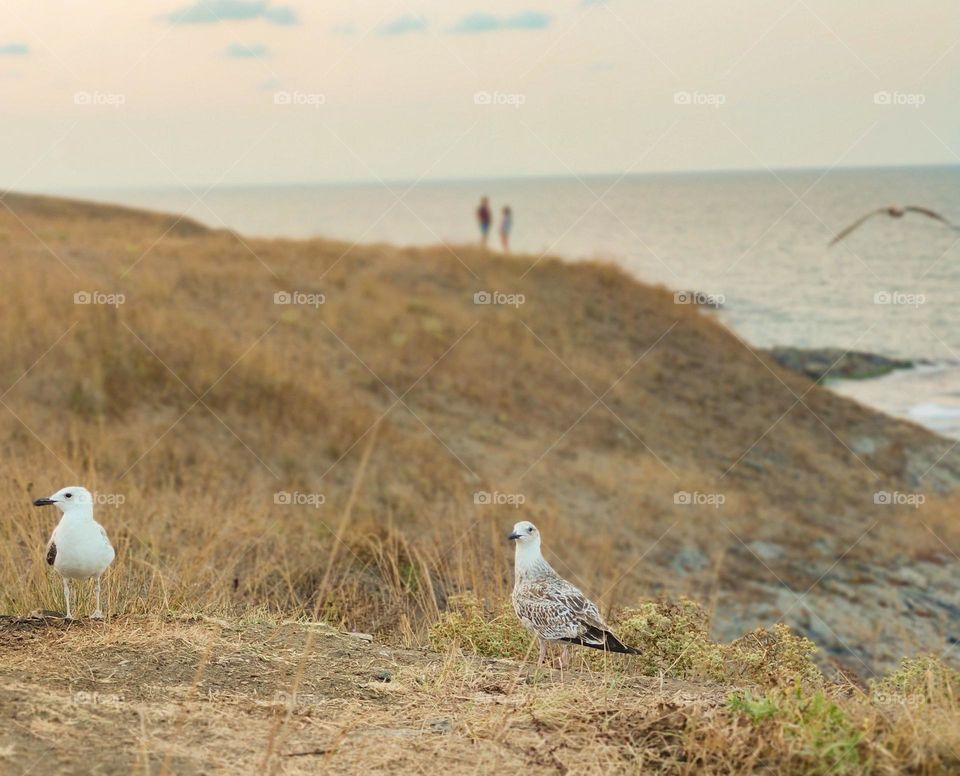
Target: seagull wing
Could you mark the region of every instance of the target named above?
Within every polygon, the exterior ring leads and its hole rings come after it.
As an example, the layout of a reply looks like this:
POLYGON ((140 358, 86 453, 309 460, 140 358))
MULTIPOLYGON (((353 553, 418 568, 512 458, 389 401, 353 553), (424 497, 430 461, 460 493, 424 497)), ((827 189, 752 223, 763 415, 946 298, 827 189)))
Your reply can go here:
POLYGON ((580 635, 584 635, 588 631, 596 630, 605 631, 609 629, 604 621, 597 606, 591 601, 577 588, 562 579, 563 584, 562 589, 558 593, 558 597, 572 614, 580 628, 580 635))
POLYGON ((48 565, 54 565, 57 553, 57 548, 55 542, 54 535, 52 535, 47 545, 45 558, 48 565))
POLYGON ((828 245, 831 246, 838 242, 855 230, 866 221, 876 215, 886 213, 888 212, 888 208, 878 208, 877 210, 871 211, 860 218, 847 227, 833 238, 828 245))
POLYGON ((904 207, 904 212, 912 212, 921 214, 938 221, 957 230, 958 227, 938 213, 930 209, 923 207, 913 205, 904 207))
POLYGON ((112 562, 116 555, 115 551, 104 527, 98 523, 97 526, 98 527, 104 542, 104 543, 109 550, 109 559, 108 564, 112 562))
POLYGON ((609 629, 596 605, 591 601, 576 587, 556 575, 528 583, 514 595, 514 604, 518 617, 541 638, 551 641, 563 640, 603 649, 609 629))

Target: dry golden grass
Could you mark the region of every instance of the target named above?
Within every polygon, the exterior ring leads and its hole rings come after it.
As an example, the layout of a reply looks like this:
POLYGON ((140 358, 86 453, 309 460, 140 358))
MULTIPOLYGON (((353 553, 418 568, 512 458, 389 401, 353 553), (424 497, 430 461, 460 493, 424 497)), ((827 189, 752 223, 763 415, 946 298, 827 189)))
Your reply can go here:
POLYGON ((2 708, 16 711, 0 735, 0 760, 6 772, 119 773, 347 773, 396 771, 468 773, 513 772, 599 774, 620 771, 677 773, 948 773, 959 767, 957 678, 946 681, 935 663, 909 667, 872 692, 837 685, 824 689, 772 688, 746 683, 708 683, 621 674, 615 670, 539 671, 520 663, 383 647, 316 623, 129 616, 104 624, 3 623, 0 633, 3 661, 2 708), (933 693, 922 698, 917 683, 933 693))
MULTIPOLYGON (((777 695, 774 715, 756 714, 754 695, 731 708, 731 686, 663 684, 615 669, 529 683, 518 665, 419 652, 453 596, 468 592, 493 609, 508 597, 512 564, 502 536, 521 517, 540 524, 551 560, 615 613, 659 593, 695 595, 719 620, 728 602, 750 597, 753 582, 774 573, 803 590, 817 578, 794 580, 787 566, 731 564, 726 547, 770 539, 800 557, 824 534, 836 541, 838 555, 874 521, 871 496, 879 487, 908 491, 950 444, 836 397, 761 360, 712 320, 608 266, 542 261, 524 277, 534 257, 503 259, 473 249, 357 247, 321 241, 248 240, 163 216, 12 195, 0 215, 3 280, 0 293, 0 430, 5 464, 0 476, 0 610, 18 614, 61 607, 59 585, 42 561, 42 550, 57 515, 30 507, 31 499, 72 483, 126 499, 119 508, 97 508, 118 550, 106 587, 112 620, 102 629, 36 630, 17 648, 21 625, 6 627, 0 669, 27 727, 8 734, 17 768, 49 744, 63 770, 82 770, 91 755, 74 730, 122 731, 122 743, 105 755, 103 772, 299 771, 387 768, 598 772, 611 768, 746 773, 764 764, 787 771, 820 768, 829 756, 789 726, 824 713, 777 695), (115 678, 126 700, 110 713, 63 702, 74 687, 99 692, 115 678), (295 686, 315 692, 331 709, 274 708, 257 697, 295 686), (398 680, 380 688, 329 643, 364 652, 363 672, 381 660, 401 664, 398 680), (302 623, 313 619, 372 634, 390 650, 326 636, 302 623), (676 490, 723 492, 723 509, 676 505, 676 490), (483 290, 525 294, 522 308, 473 305, 473 293, 483 290), (683 548, 695 548, 710 561, 698 573, 676 575, 670 562, 683 548), (324 293, 323 306, 274 305, 277 290, 324 293), (80 290, 125 294, 118 308, 71 303, 80 290), (521 493, 524 507, 476 505, 476 491, 521 493), (321 507, 275 504, 280 491, 323 495, 321 507), (197 700, 196 693, 220 681, 228 696, 197 700), (247 673, 230 674, 231 654, 247 673)), ((937 771, 951 756, 919 723, 902 736, 874 704, 846 698, 839 738, 859 729, 853 769, 937 771)), ((925 516, 939 538, 917 530, 912 511, 893 509, 847 556, 880 563, 897 553, 924 558, 958 539, 950 502, 932 503, 960 471, 953 452, 938 463, 925 516)), ((946 725, 956 707, 937 702, 946 725)))

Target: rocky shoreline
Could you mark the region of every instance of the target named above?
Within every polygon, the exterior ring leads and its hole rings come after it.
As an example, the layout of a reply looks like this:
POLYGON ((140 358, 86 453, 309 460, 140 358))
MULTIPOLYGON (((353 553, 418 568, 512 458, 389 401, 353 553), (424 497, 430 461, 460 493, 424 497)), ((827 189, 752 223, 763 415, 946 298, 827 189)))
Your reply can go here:
POLYGON ((839 348, 817 348, 776 347, 762 351, 786 369, 803 374, 815 381, 820 381, 826 378, 841 379, 869 379, 885 375, 896 370, 913 368, 917 362, 883 356, 877 354, 859 351, 849 351, 839 348))

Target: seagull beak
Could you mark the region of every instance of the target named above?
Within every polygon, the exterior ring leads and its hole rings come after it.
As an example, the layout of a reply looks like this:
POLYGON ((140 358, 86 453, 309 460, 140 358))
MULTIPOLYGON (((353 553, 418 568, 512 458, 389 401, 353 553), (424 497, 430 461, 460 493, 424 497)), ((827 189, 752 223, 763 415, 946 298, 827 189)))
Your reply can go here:
POLYGON ((511 532, 506 538, 510 541, 518 540, 520 538, 520 534, 519 534, 515 532, 511 532))
POLYGON ((56 503, 53 499, 49 498, 40 498, 33 501, 33 506, 41 506, 52 505, 56 503))

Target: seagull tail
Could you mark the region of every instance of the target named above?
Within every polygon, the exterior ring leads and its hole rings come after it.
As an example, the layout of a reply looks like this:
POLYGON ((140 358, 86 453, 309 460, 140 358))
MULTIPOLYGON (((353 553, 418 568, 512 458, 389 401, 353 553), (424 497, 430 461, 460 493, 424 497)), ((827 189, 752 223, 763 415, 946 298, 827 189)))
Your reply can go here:
POLYGON ((561 640, 596 649, 611 652, 625 654, 640 654, 640 650, 626 645, 617 638, 612 632, 595 628, 590 628, 580 638, 566 639, 561 640))
POLYGON ((624 644, 611 632, 605 630, 604 635, 604 642, 601 648, 608 651, 626 654, 640 654, 640 650, 624 644))

